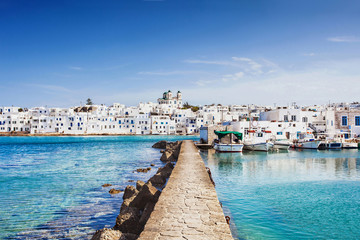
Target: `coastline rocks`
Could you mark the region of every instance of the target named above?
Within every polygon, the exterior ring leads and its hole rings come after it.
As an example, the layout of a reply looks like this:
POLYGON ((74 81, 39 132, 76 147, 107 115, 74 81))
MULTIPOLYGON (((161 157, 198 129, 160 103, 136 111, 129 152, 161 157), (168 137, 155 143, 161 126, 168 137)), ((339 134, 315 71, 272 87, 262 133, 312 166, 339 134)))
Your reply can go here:
POLYGON ((163 153, 160 159, 161 161, 166 162, 173 162, 177 161, 180 151, 181 142, 177 142, 179 141, 175 142, 169 142, 166 147, 166 149, 163 153))
POLYGON ((103 229, 96 231, 96 232, 91 239, 92 240, 133 240, 137 239, 138 236, 134 234, 124 233, 123 233, 118 230, 116 230, 104 228, 105 229, 103 229))
POLYGON ((135 171, 140 172, 146 173, 151 170, 151 167, 147 167, 149 168, 140 168, 135 171))
POLYGON ((167 141, 161 140, 163 141, 160 141, 154 144, 152 147, 153 148, 165 149, 167 145, 167 141))
POLYGON ((155 174, 153 177, 152 176, 149 180, 150 183, 155 186, 161 186, 165 184, 166 182, 166 178, 164 177, 159 173, 155 174))
POLYGON ((140 211, 138 208, 134 207, 130 207, 126 209, 120 214, 119 214, 116 220, 116 223, 113 229, 115 230, 119 230, 122 232, 137 234, 141 233, 142 227, 139 222, 141 216, 140 211))
POLYGON ((112 186, 112 184, 103 184, 102 187, 107 187, 112 186))
POLYGON ((130 185, 125 188, 123 198, 124 200, 130 198, 135 194, 137 193, 137 191, 134 186, 130 186, 130 185))
POLYGON ((152 212, 154 208, 156 203, 152 202, 150 202, 146 204, 140 219, 139 218, 139 223, 144 226, 145 226, 146 223, 148 219, 149 219, 152 212))
POLYGON ((155 188, 151 183, 150 181, 143 186, 139 192, 135 197, 133 201, 131 202, 129 206, 138 208, 141 210, 143 210, 148 202, 151 202, 156 203, 160 195, 160 191, 155 188))
POLYGON ((152 164, 149 165, 154 166, 156 165, 152 163, 152 164))
POLYGON ((109 193, 112 194, 117 194, 123 192, 122 190, 112 188, 112 189, 109 190, 109 193))
POLYGON ((140 191, 141 189, 145 184, 145 182, 138 180, 136 183, 136 190, 140 191))

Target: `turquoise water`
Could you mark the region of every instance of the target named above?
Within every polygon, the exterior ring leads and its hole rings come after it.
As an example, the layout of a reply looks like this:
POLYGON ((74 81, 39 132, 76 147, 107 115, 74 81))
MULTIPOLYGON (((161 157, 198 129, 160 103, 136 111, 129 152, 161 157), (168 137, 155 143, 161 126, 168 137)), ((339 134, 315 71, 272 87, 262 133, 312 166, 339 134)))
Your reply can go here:
POLYGON ((122 194, 111 195, 107 192, 113 187, 123 189, 128 185, 136 183, 128 180, 146 180, 155 173, 158 167, 163 166, 159 159, 161 155, 158 149, 151 149, 152 144, 160 140, 198 139, 198 137, 164 136, 98 136, 94 137, 0 137, 0 239, 49 239, 88 239, 95 230, 105 227, 113 227, 122 202, 122 194), (147 173, 133 173, 138 168, 149 167, 152 162, 155 166, 147 173), (106 183, 110 183, 115 186, 105 188, 101 187, 106 183))
POLYGON ((219 199, 222 203, 225 214, 231 216, 231 226, 233 234, 239 239, 360 239, 360 155, 358 150, 326 151, 294 151, 274 153, 263 153, 259 152, 247 153, 218 153, 210 150, 201 154, 207 165, 211 169, 219 199))

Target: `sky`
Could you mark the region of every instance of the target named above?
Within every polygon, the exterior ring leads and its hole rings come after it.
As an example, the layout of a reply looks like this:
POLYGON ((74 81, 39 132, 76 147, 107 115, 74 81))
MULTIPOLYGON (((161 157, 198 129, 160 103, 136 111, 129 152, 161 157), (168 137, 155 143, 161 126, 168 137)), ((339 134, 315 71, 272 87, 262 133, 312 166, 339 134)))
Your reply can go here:
POLYGON ((286 105, 294 102, 303 105, 359 101, 360 79, 360 1, 338 0, 303 0, 299 1, 277 0, 119 0, 94 1, 90 0, 34 1, 0 0, 0 106, 33 107, 37 106, 68 107, 84 104, 88 97, 96 104, 110 105, 115 102, 133 106, 141 102, 155 101, 165 90, 182 91, 184 100, 194 105, 215 104, 237 104, 286 105))

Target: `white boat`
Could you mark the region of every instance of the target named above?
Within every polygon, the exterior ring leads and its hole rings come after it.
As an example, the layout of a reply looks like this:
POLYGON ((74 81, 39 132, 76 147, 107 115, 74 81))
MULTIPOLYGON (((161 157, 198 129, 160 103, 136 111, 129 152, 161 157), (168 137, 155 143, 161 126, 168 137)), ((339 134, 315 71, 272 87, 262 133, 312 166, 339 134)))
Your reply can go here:
POLYGON ((343 142, 342 144, 342 148, 347 149, 357 149, 358 147, 358 143, 356 142, 343 142))
POLYGON ((231 144, 219 143, 215 143, 214 145, 214 149, 219 152, 242 152, 244 145, 242 144, 231 144))
POLYGON ((336 149, 338 150, 342 148, 342 144, 341 142, 331 141, 325 141, 321 142, 318 148, 321 149, 336 149))
POLYGON ((274 144, 273 149, 276 150, 287 150, 289 149, 291 145, 290 142, 286 141, 275 141, 274 144))
POLYGON ((214 149, 219 152, 242 152, 244 146, 241 142, 242 138, 242 133, 234 131, 214 131, 214 132, 218 137, 218 142, 214 143, 214 149), (229 139, 224 137, 229 136, 229 139), (224 141, 228 141, 229 142, 224 142, 224 141))
POLYGON ((272 142, 263 142, 257 143, 249 142, 245 142, 244 145, 244 150, 255 151, 266 151, 266 152, 272 149, 274 145, 272 142))
POLYGON ((306 133, 304 134, 300 134, 299 137, 300 139, 295 143, 295 147, 297 148, 306 149, 318 149, 320 144, 321 144, 321 141, 315 139, 313 134, 306 133))

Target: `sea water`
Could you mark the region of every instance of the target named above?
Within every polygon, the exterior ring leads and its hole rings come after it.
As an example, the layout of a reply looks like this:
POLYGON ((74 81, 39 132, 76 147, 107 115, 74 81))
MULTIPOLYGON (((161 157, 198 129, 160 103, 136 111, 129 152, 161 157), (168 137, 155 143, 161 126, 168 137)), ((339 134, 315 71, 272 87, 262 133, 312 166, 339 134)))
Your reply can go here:
POLYGON ((211 170, 216 186, 218 197, 222 203, 225 214, 231 217, 231 226, 233 235, 238 239, 360 239, 360 155, 358 150, 324 151, 313 150, 299 151, 291 150, 283 152, 270 152, 216 153, 212 150, 200 152, 207 165, 211 170))
POLYGON ((113 227, 122 202, 122 194, 111 195, 107 192, 112 188, 123 189, 128 185, 134 185, 137 180, 147 181, 163 164, 159 159, 161 155, 158 149, 150 148, 154 143, 160 140, 172 141, 186 139, 198 139, 198 137, 178 136, 90 136, 88 137, 0 137, 0 239, 89 239, 96 230, 105 227, 113 227), (136 168, 149 168, 151 164, 156 164, 148 173, 137 173, 136 168), (113 184, 113 186, 105 188, 101 186, 107 183, 113 184))

